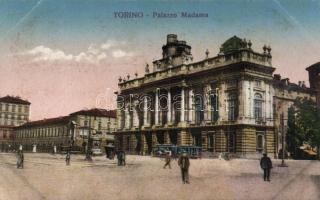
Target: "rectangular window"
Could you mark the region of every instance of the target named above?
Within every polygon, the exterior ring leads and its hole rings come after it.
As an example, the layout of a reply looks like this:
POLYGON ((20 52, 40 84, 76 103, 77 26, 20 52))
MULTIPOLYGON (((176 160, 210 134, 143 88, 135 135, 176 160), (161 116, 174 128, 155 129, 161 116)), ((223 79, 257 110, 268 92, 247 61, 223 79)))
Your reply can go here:
POLYGON ((26 114, 29 113, 29 107, 27 106, 25 106, 25 112, 26 114))
POLYGON ((217 94, 214 94, 210 95, 211 99, 210 98, 211 110, 211 120, 215 122, 216 121, 218 120, 219 116, 219 101, 218 96, 217 94))
POLYGON ((229 106, 228 119, 231 120, 235 120, 235 101, 234 100, 230 100, 229 102, 229 106))
POLYGON ((255 80, 255 87, 261 87, 261 81, 257 80, 255 80))
POLYGON ((236 134, 233 132, 229 132, 227 135, 227 143, 228 147, 226 148, 228 148, 228 152, 232 152, 232 153, 236 152, 236 134))
POLYGON ((214 132, 208 132, 207 138, 208 142, 208 151, 213 152, 215 152, 215 137, 214 132))
POLYGON ((230 80, 228 81, 227 82, 227 88, 237 87, 237 80, 230 80))
MULTIPOLYGON (((98 130, 101 130, 102 127, 101 122, 100 120, 98 123, 98 130)), ((131 118, 132 120, 132 117, 131 118)))
POLYGON ((255 112, 255 119, 261 119, 262 117, 262 101, 258 100, 255 100, 255 104, 254 102, 255 108, 254 107, 255 112))

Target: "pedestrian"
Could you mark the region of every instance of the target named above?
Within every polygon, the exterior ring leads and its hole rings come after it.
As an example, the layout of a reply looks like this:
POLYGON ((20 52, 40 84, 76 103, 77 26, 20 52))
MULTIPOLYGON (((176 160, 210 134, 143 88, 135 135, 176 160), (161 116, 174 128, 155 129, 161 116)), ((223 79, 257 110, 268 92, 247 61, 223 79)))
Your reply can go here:
POLYGON ((170 152, 166 152, 165 159, 165 164, 163 168, 165 169, 168 165, 170 170, 171 168, 171 157, 170 152))
POLYGON ((24 154, 22 149, 21 151, 21 155, 20 153, 21 159, 21 168, 24 168, 24 154))
POLYGON ((121 154, 121 165, 124 166, 126 165, 126 158, 125 151, 122 151, 121 154))
POLYGON ((266 153, 264 153, 263 156, 260 161, 260 165, 264 172, 264 181, 270 181, 270 173, 272 166, 272 162, 270 158, 268 157, 266 153))
POLYGON ((185 183, 189 184, 189 169, 190 163, 188 155, 186 152, 183 152, 180 156, 178 161, 178 165, 179 165, 181 170, 182 180, 185 185, 185 183))
POLYGON ((119 151, 121 150, 117 151, 117 156, 118 166, 121 166, 122 163, 121 158, 121 151, 119 151))
POLYGON ((17 168, 23 168, 23 162, 24 158, 23 154, 21 150, 18 150, 17 155, 17 168))
POLYGON ((66 165, 70 165, 71 156, 69 151, 67 151, 66 160, 66 165))
POLYGON ((20 151, 18 151, 17 154, 17 168, 20 168, 21 160, 20 151))

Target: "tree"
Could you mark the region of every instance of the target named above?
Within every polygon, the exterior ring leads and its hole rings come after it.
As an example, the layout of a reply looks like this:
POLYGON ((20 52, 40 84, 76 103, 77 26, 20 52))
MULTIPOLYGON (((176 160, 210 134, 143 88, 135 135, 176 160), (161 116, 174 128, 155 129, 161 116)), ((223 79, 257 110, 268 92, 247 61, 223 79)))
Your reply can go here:
POLYGON ((319 108, 317 108, 316 104, 313 100, 306 98, 297 98, 294 104, 295 110, 295 115, 294 119, 295 125, 290 127, 294 126, 295 130, 290 130, 296 132, 297 137, 301 139, 302 139, 314 148, 316 147, 317 149, 317 154, 319 159, 320 149, 320 113, 319 108))
POLYGON ((298 158, 298 151, 299 147, 303 145, 303 143, 305 140, 305 136, 300 130, 299 132, 296 123, 296 108, 293 104, 288 110, 288 127, 286 136, 287 148, 288 151, 293 158, 298 158))

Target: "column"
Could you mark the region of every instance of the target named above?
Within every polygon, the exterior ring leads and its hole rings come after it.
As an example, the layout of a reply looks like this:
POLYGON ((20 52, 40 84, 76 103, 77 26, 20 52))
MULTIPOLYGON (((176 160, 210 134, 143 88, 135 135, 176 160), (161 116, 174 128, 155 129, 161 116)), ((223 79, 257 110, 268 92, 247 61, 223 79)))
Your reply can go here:
POLYGON ((210 97, 211 86, 212 85, 208 84, 204 87, 204 97, 203 101, 204 105, 204 121, 209 122, 211 119, 211 114, 210 110, 211 111, 210 101, 211 95, 210 97))
POLYGON ((125 127, 126 129, 130 129, 130 116, 129 107, 128 105, 125 109, 125 127))
POLYGON ((192 145, 192 138, 191 133, 186 131, 187 130, 181 130, 179 134, 178 132, 178 145, 192 145))
POLYGON ((169 87, 168 91, 167 106, 168 111, 167 114, 167 123, 170 124, 172 123, 172 115, 171 100, 171 92, 169 87))
POLYGON ((155 94, 156 92, 155 97, 155 125, 159 125, 159 90, 157 87, 155 94))
POLYGON ((165 131, 164 134, 164 143, 167 144, 171 144, 170 137, 169 133, 170 135, 169 131, 165 131))
POLYGON ((122 123, 122 116, 123 118, 122 114, 122 110, 123 109, 119 108, 117 110, 117 127, 118 129, 122 129, 123 127, 121 121, 122 123))
POLYGON ((136 128, 140 127, 139 126, 139 118, 137 108, 138 110, 138 108, 134 106, 132 111, 133 113, 133 126, 136 128))
POLYGON ((185 90, 182 86, 181 91, 181 111, 180 118, 180 122, 184 122, 185 120, 185 90))
POLYGON ((152 133, 152 147, 153 147, 158 144, 158 142, 156 132, 152 132, 151 135, 152 133))
POLYGON ((193 103, 194 105, 193 98, 194 94, 193 89, 190 88, 189 90, 188 105, 189 103, 188 108, 189 122, 192 123, 194 123, 194 117, 193 112, 194 114, 194 109, 193 105, 194 107, 193 103))
POLYGON ((131 134, 130 137, 130 150, 129 151, 133 153, 136 153, 137 141, 135 134, 131 134))
POLYGON ((148 114, 148 105, 147 107, 148 101, 147 96, 145 96, 144 99, 144 123, 143 123, 145 127, 149 126, 150 124, 149 125, 148 114))
POLYGON ((208 84, 207 87, 207 98, 208 96, 207 101, 207 119, 208 121, 212 121, 213 120, 212 117, 212 113, 211 115, 212 109, 212 105, 211 107, 212 101, 211 103, 212 96, 211 96, 213 92, 212 91, 211 84, 208 84))
POLYGON ((145 133, 141 134, 141 153, 142 155, 146 155, 147 151, 147 145, 145 133))

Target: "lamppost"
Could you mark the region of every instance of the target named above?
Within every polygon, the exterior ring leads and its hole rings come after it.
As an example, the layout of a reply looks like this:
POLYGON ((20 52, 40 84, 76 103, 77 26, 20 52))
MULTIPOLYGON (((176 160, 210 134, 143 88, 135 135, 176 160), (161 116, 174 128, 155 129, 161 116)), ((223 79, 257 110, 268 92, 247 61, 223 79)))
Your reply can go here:
POLYGON ((288 167, 288 165, 286 165, 285 160, 284 162, 285 152, 285 144, 284 140, 285 142, 284 123, 284 115, 285 114, 281 113, 280 118, 281 131, 282 141, 282 161, 280 165, 278 166, 281 167, 288 167))
POLYGON ((92 161, 91 152, 92 143, 91 138, 91 130, 92 132, 91 128, 92 130, 91 123, 91 115, 89 118, 89 128, 88 139, 87 148, 85 160, 90 161, 92 161))
POLYGON ((264 148, 264 152, 267 153, 268 151, 267 152, 268 148, 267 150, 267 143, 268 145, 267 140, 267 120, 265 117, 262 122, 262 123, 264 127, 264 144, 263 142, 264 148))
POLYGON ((70 152, 72 149, 74 144, 75 138, 75 130, 77 123, 75 121, 71 121, 70 124, 70 133, 71 131, 70 136, 70 143, 71 141, 70 148, 70 152))

